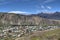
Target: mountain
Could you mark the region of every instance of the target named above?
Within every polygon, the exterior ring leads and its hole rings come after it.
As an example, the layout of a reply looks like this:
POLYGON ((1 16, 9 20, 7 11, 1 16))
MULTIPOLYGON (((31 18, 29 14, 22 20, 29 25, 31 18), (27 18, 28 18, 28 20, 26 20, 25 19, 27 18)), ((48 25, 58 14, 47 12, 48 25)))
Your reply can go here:
POLYGON ((60 20, 60 12, 57 12, 53 13, 42 13, 36 14, 39 16, 44 18, 51 19, 60 20))
MULTIPOLYGON (((59 14, 55 13, 55 14, 43 14, 42 12, 41 14, 33 14, 33 15, 22 15, 22 14, 15 14, 15 13, 3 13, 3 12, 0 12, 0 26, 4 25, 5 26, 5 25, 42 25, 42 26, 46 26, 46 25, 60 25, 60 20, 51 20, 54 19, 54 16, 57 16, 59 14), (51 19, 48 19, 48 18, 51 18, 51 19), (53 15, 55 15, 53 16, 53 15), (53 17, 52 17, 53 16, 53 17)), ((59 17, 60 17, 60 16, 59 17)))

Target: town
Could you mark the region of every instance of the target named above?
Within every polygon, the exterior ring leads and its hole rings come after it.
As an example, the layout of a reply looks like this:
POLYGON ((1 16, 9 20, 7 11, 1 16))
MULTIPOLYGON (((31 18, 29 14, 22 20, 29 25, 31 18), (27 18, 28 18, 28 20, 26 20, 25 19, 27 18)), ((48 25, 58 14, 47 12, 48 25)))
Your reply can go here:
POLYGON ((53 30, 59 28, 59 26, 51 26, 45 27, 34 25, 14 25, 7 27, 2 27, 4 28, 0 27, 0 40, 1 38, 10 37, 11 36, 16 38, 17 37, 21 37, 25 35, 26 34, 30 34, 34 32, 35 31, 42 31, 49 30, 53 30))

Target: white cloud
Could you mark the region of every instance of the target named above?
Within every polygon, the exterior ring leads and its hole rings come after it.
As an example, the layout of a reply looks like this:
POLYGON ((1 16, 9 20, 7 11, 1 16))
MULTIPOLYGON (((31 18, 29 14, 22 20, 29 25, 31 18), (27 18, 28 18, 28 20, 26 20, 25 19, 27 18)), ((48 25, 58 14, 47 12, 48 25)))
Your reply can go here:
POLYGON ((23 14, 28 12, 17 11, 11 11, 7 13, 18 13, 21 14, 19 13, 23 14))
POLYGON ((50 6, 45 6, 41 5, 41 8, 44 9, 52 9, 52 7, 50 6))
POLYGON ((52 7, 50 6, 45 6, 41 5, 41 8, 44 9, 52 9, 52 7))
POLYGON ((47 7, 48 9, 52 9, 52 7, 48 6, 47 7))

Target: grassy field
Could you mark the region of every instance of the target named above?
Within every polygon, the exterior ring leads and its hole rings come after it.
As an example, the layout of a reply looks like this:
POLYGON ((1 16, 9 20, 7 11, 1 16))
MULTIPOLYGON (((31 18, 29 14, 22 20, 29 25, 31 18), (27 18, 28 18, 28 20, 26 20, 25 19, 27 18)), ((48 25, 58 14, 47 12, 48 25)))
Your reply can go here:
POLYGON ((54 29, 56 30, 46 31, 40 32, 36 32, 35 34, 31 36, 30 40, 60 40, 60 29, 54 29))

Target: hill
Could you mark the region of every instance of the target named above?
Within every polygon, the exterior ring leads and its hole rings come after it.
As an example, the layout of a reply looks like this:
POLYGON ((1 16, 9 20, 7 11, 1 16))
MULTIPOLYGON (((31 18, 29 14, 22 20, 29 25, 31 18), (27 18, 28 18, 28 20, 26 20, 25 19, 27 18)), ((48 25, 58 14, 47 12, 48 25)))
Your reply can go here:
MULTIPOLYGON (((14 13, 3 13, 3 12, 0 13, 0 26, 2 26, 2 25, 59 25, 60 24, 60 20, 56 20, 57 18, 56 17, 55 18, 51 16, 51 17, 48 14, 40 14, 39 16, 37 13, 36 15, 22 15, 22 14, 14 14, 14 13), (48 17, 49 16, 49 17, 48 17), (54 19, 54 20, 53 19, 54 19)), ((56 14, 50 14, 50 15, 56 15, 58 17, 59 14, 57 13, 56 14), (57 14, 58 14, 58 15, 57 14)), ((60 17, 60 16, 59 17, 60 17)))

